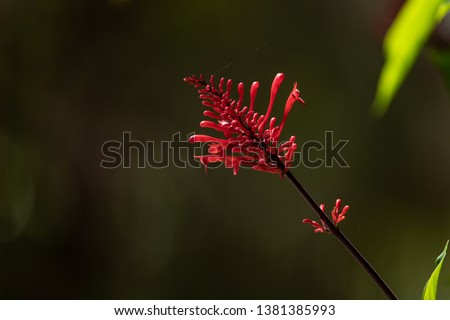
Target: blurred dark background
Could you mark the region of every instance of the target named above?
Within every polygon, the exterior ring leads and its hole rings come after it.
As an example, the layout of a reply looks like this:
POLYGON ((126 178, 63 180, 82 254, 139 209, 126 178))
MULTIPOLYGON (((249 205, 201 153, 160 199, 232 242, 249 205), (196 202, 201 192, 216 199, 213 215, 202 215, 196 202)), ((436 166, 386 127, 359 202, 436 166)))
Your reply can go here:
MULTIPOLYGON (((338 196, 351 207, 342 229, 402 299, 418 299, 440 253, 450 235, 450 96, 440 73, 423 54, 382 120, 373 119, 369 113, 382 61, 382 38, 395 12, 389 1, 288 1, 284 2, 238 1, 114 1, 0 0, 0 299, 380 299, 385 297, 332 236, 314 234, 312 228, 300 222, 305 217, 316 218, 290 185, 275 175, 243 169, 236 178, 229 169, 205 170, 172 166, 162 169, 101 169, 101 145, 108 140, 121 140, 123 131, 130 131, 134 140, 168 141, 178 131, 184 137, 194 131, 208 133, 198 127, 203 109, 194 89, 181 80, 189 74, 214 74, 250 84, 254 79, 261 82, 256 109, 265 110, 273 77, 278 71, 287 74, 274 109, 281 116, 285 98, 297 80, 307 107, 296 106, 286 124, 285 135, 296 134, 299 145, 308 140, 324 141, 324 131, 333 131, 336 139, 350 139, 342 153, 351 168, 298 168, 293 171, 318 202, 325 203, 328 212, 338 196)), ((450 263, 444 265, 438 295, 450 299, 450 263)), ((156 157, 161 156, 161 148, 155 148, 156 157)))

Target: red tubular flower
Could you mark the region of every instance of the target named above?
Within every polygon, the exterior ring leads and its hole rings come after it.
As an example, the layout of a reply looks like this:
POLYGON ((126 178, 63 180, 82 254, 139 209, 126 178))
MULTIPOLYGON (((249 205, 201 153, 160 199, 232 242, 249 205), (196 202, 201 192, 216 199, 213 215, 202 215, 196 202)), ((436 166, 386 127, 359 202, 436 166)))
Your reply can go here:
POLYGON ((278 90, 284 78, 284 74, 280 73, 275 76, 272 86, 270 98, 266 114, 260 114, 254 111, 255 101, 259 83, 255 82, 250 86, 250 106, 243 106, 244 94, 244 83, 238 83, 238 101, 231 98, 232 79, 225 82, 224 78, 220 79, 218 87, 214 84, 214 76, 210 77, 209 83, 205 81, 202 75, 198 78, 194 76, 184 78, 184 81, 199 89, 198 93, 203 105, 208 108, 203 114, 212 120, 201 121, 200 126, 204 128, 209 128, 223 133, 226 139, 220 139, 205 135, 194 135, 190 137, 190 143, 205 142, 209 144, 208 155, 196 156, 206 168, 211 162, 222 162, 227 167, 233 168, 233 173, 237 174, 240 167, 248 167, 258 170, 283 175, 285 170, 291 166, 294 153, 297 147, 294 135, 288 141, 279 145, 279 138, 289 113, 294 103, 298 101, 305 105, 295 82, 293 89, 286 102, 282 121, 278 127, 276 123, 276 118, 270 116, 278 90), (277 158, 281 161, 282 165, 276 162, 277 158))
POLYGON ((332 218, 335 225, 337 226, 339 222, 340 222, 346 218, 345 215, 349 208, 349 206, 348 205, 344 206, 341 213, 339 213, 341 202, 340 198, 339 200, 338 198, 336 201, 336 204, 332 211, 332 218))
POLYGON ((303 219, 303 223, 305 223, 309 224, 315 228, 314 231, 316 233, 318 233, 329 232, 328 228, 327 228, 322 220, 321 223, 323 224, 320 224, 317 222, 310 219, 303 219))
MULTIPOLYGON (((340 222, 346 218, 345 215, 350 207, 347 205, 341 210, 343 211, 339 213, 340 209, 341 201, 340 199, 336 199, 336 204, 331 213, 332 219, 335 226, 337 227, 340 222)), ((303 223, 309 224, 315 228, 314 232, 318 233, 327 232, 331 231, 327 227, 323 221, 321 221, 321 225, 317 222, 310 219, 303 219, 303 223)), ((324 214, 325 205, 321 203, 320 208, 324 214)))

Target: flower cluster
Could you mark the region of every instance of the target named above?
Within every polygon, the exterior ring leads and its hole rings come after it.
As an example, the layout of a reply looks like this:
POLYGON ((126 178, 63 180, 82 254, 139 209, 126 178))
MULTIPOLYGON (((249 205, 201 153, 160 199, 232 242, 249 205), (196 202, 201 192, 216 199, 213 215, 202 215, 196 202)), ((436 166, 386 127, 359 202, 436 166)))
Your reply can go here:
MULTIPOLYGON (((344 207, 340 213, 341 200, 337 198, 336 203, 336 204, 331 213, 332 219, 335 226, 337 227, 340 222, 346 218, 345 215, 350 207, 348 205, 344 206, 344 207)), ((322 220, 320 225, 318 222, 317 222, 310 219, 303 219, 303 223, 305 223, 309 224, 315 228, 314 231, 316 233, 328 232, 330 231, 322 220)), ((324 213, 325 205, 321 203, 320 208, 324 213)))
POLYGON ((209 163, 218 162, 224 163, 225 167, 232 168, 236 176, 240 167, 249 167, 257 170, 284 175, 286 168, 290 167, 294 153, 297 147, 294 135, 287 141, 280 144, 279 139, 289 113, 296 101, 306 104, 301 97, 296 83, 286 102, 283 118, 280 124, 276 126, 276 118, 270 116, 278 90, 284 78, 284 74, 280 73, 275 76, 272 85, 270 98, 266 114, 261 114, 255 111, 255 101, 259 83, 254 81, 250 88, 250 102, 248 106, 244 106, 244 83, 239 83, 237 87, 239 98, 236 100, 231 98, 232 81, 221 78, 217 87, 214 81, 214 76, 210 77, 209 84, 202 76, 198 77, 194 76, 184 78, 184 81, 199 89, 198 93, 203 105, 208 108, 202 113, 211 120, 201 121, 200 127, 213 129, 223 133, 224 139, 212 137, 208 135, 196 134, 190 137, 190 143, 208 143, 208 155, 196 156, 207 169, 209 163))

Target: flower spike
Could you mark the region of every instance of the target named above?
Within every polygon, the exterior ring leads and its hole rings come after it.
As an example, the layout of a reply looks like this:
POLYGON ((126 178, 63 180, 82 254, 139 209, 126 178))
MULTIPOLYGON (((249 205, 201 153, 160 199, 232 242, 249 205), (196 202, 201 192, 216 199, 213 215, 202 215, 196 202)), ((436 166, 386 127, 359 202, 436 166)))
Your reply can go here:
POLYGON ((279 146, 279 138, 289 113, 296 101, 304 103, 296 84, 287 100, 281 125, 276 125, 276 119, 270 116, 276 96, 284 78, 284 73, 278 73, 275 77, 272 85, 270 98, 266 113, 262 114, 255 112, 255 103, 259 82, 253 82, 250 88, 250 106, 244 106, 244 83, 238 83, 238 100, 230 98, 232 83, 231 79, 226 82, 226 91, 224 91, 225 78, 220 79, 218 89, 215 84, 213 75, 208 83, 201 74, 199 77, 193 76, 184 78, 184 81, 199 89, 198 93, 203 105, 208 109, 202 113, 209 119, 201 122, 200 127, 216 130, 223 133, 226 139, 220 139, 204 135, 194 135, 188 140, 192 143, 208 143, 210 154, 195 156, 205 166, 213 162, 223 162, 225 166, 233 169, 233 174, 237 174, 240 167, 249 167, 256 170, 283 175, 292 164, 294 153, 297 147, 294 136, 279 146), (276 163, 275 159, 279 159, 282 164, 276 163))
MULTIPOLYGON (((342 212, 339 212, 341 203, 341 199, 337 199, 336 204, 331 213, 332 220, 334 225, 337 227, 340 222, 346 218, 345 215, 350 207, 347 204, 342 210, 342 212)), ((329 228, 325 225, 324 221, 321 220, 321 225, 317 222, 310 219, 303 219, 303 223, 309 224, 315 228, 314 231, 315 233, 330 232, 329 228)), ((320 208, 325 214, 324 209, 325 211, 325 205, 321 203, 320 208)))

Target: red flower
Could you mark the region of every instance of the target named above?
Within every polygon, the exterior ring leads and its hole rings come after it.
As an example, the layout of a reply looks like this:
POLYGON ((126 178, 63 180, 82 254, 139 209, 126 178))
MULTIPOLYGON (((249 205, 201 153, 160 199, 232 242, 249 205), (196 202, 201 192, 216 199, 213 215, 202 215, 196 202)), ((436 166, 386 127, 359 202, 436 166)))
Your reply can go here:
POLYGON ((314 231, 316 233, 328 232, 329 230, 325 225, 323 221, 321 219, 321 224, 320 224, 317 222, 310 219, 303 219, 303 223, 306 223, 311 225, 315 228, 314 231))
MULTIPOLYGON (((336 204, 331 213, 332 219, 335 226, 337 227, 339 223, 340 222, 346 218, 345 215, 350 207, 348 205, 344 206, 341 213, 339 213, 341 203, 341 199, 337 199, 336 204)), ((309 224, 315 228, 313 231, 317 233, 328 232, 330 231, 322 220, 321 221, 321 225, 317 222, 310 219, 303 219, 303 223, 309 224)), ((324 213, 325 205, 321 203, 320 208, 324 213)))
POLYGON ((190 137, 190 142, 195 143, 199 142, 208 143, 209 147, 207 155, 196 156, 207 169, 208 163, 220 162, 233 169, 235 176, 240 167, 250 167, 257 170, 273 173, 283 174, 285 169, 290 167, 294 153, 297 147, 294 135, 286 142, 279 144, 279 138, 289 113, 296 100, 305 105, 295 82, 293 89, 286 102, 283 118, 280 124, 276 125, 276 118, 270 116, 277 92, 284 78, 284 74, 280 73, 275 76, 272 86, 270 98, 266 114, 260 114, 254 110, 257 91, 259 86, 259 82, 253 82, 250 89, 250 106, 244 106, 244 83, 238 83, 238 91, 239 99, 235 100, 231 98, 232 79, 225 82, 224 78, 220 79, 218 87, 214 84, 214 76, 210 77, 209 85, 204 79, 202 75, 198 78, 194 76, 184 78, 184 81, 199 88, 198 92, 203 105, 208 109, 202 113, 211 120, 202 121, 199 125, 203 128, 209 128, 223 133, 224 140, 206 135, 194 135, 190 137), (282 165, 277 162, 278 158, 282 165))
POLYGON ((339 213, 341 202, 340 198, 339 200, 338 198, 336 201, 336 204, 331 213, 334 224, 337 226, 339 223, 340 222, 346 218, 345 215, 349 208, 349 206, 348 205, 344 206, 341 213, 339 213))

